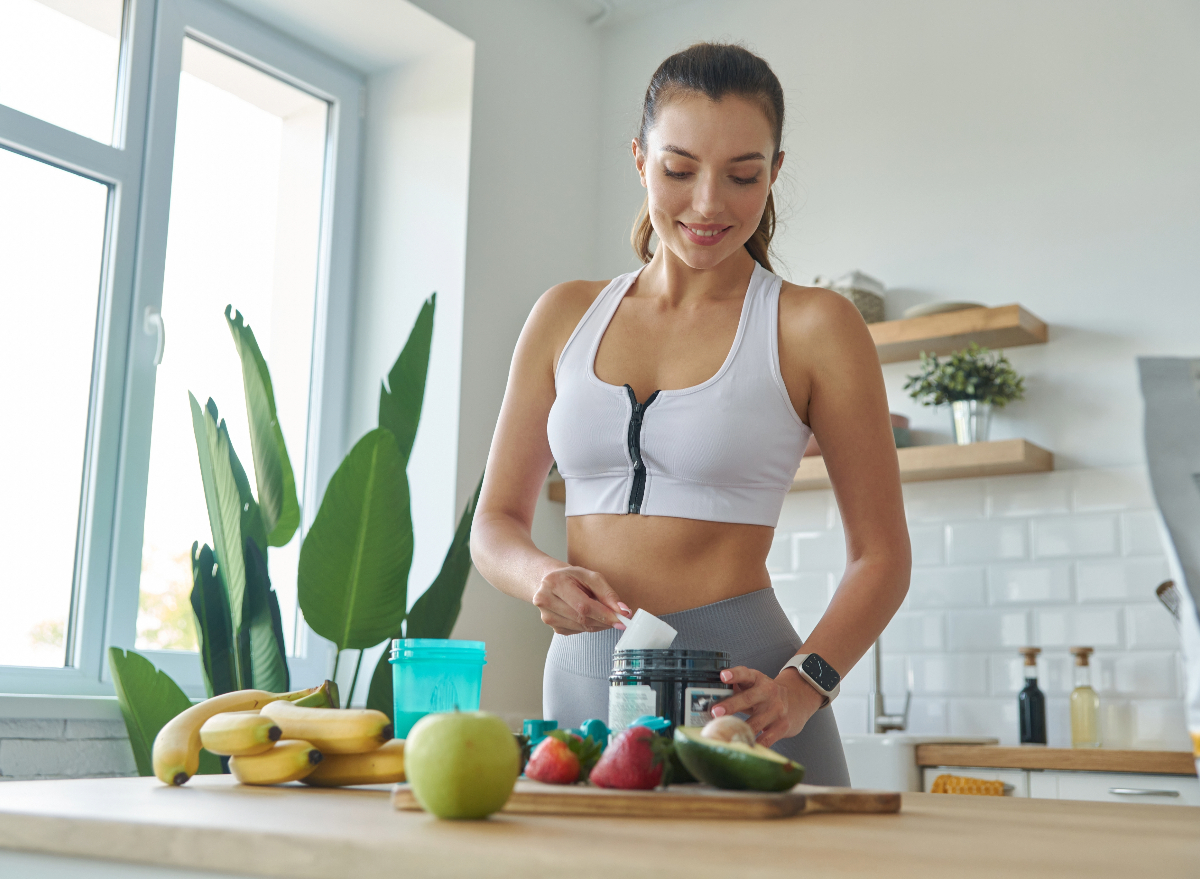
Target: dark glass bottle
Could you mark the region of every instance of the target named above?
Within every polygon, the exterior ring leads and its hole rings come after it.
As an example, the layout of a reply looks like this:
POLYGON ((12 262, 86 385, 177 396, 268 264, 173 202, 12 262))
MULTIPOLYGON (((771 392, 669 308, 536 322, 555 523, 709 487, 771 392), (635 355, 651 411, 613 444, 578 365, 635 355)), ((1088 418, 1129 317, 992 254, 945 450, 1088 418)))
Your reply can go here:
POLYGON ((1047 740, 1044 695, 1037 685, 1036 657, 1041 652, 1039 648, 1030 647, 1021 649, 1025 657, 1024 664, 1025 686, 1018 694, 1020 737, 1021 744, 1046 744, 1047 740))

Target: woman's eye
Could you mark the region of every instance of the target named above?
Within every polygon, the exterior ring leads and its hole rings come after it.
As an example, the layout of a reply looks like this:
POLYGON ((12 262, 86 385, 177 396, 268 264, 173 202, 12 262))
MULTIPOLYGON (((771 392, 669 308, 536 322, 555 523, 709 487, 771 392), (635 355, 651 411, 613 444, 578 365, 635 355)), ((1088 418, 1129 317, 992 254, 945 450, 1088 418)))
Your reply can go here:
POLYGON ((742 185, 751 185, 758 182, 758 175, 750 178, 732 177, 735 183, 742 185))
POLYGON ((665 176, 675 179, 682 179, 688 177, 690 172, 680 171, 675 171, 668 169, 664 169, 665 176))

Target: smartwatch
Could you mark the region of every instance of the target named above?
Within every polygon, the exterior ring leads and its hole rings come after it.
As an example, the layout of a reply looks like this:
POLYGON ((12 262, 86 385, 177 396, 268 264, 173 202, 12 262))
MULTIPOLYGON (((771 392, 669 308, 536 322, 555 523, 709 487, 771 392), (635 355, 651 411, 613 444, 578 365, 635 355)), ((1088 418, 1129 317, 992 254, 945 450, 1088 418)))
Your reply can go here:
POLYGON ((815 653, 794 655, 782 668, 780 673, 790 667, 796 669, 801 676, 825 697, 822 708, 829 704, 838 694, 840 690, 840 674, 820 656, 815 653))

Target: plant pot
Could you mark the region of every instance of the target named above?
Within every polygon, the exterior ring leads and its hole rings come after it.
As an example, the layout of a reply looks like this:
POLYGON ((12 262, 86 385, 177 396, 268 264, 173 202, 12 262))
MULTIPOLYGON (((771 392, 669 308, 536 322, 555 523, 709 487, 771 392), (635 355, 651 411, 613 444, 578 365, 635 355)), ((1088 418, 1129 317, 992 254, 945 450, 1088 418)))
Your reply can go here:
POLYGON ((991 404, 975 400, 965 400, 951 402, 951 420, 955 441, 959 446, 987 440, 990 421, 991 404))

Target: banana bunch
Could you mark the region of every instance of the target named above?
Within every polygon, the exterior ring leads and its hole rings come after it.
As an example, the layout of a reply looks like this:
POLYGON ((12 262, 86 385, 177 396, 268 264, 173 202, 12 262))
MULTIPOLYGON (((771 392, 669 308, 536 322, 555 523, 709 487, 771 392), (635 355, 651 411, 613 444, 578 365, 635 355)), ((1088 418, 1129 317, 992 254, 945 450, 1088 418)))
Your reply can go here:
POLYGON ((168 784, 183 785, 198 768, 200 747, 229 758, 229 769, 244 784, 269 785, 301 780, 318 787, 404 781, 404 742, 392 740, 393 726, 384 713, 368 709, 339 709, 336 685, 327 680, 322 686, 283 695, 250 690, 216 696, 183 712, 163 727, 155 741, 153 755, 156 777, 168 784))
POLYGON ((210 718, 229 712, 254 712, 271 702, 299 700, 319 693, 323 687, 314 687, 290 693, 278 694, 260 690, 242 690, 219 695, 197 704, 179 714, 162 727, 155 739, 152 750, 152 762, 155 776, 167 785, 182 785, 197 772, 202 744, 200 730, 210 718))

